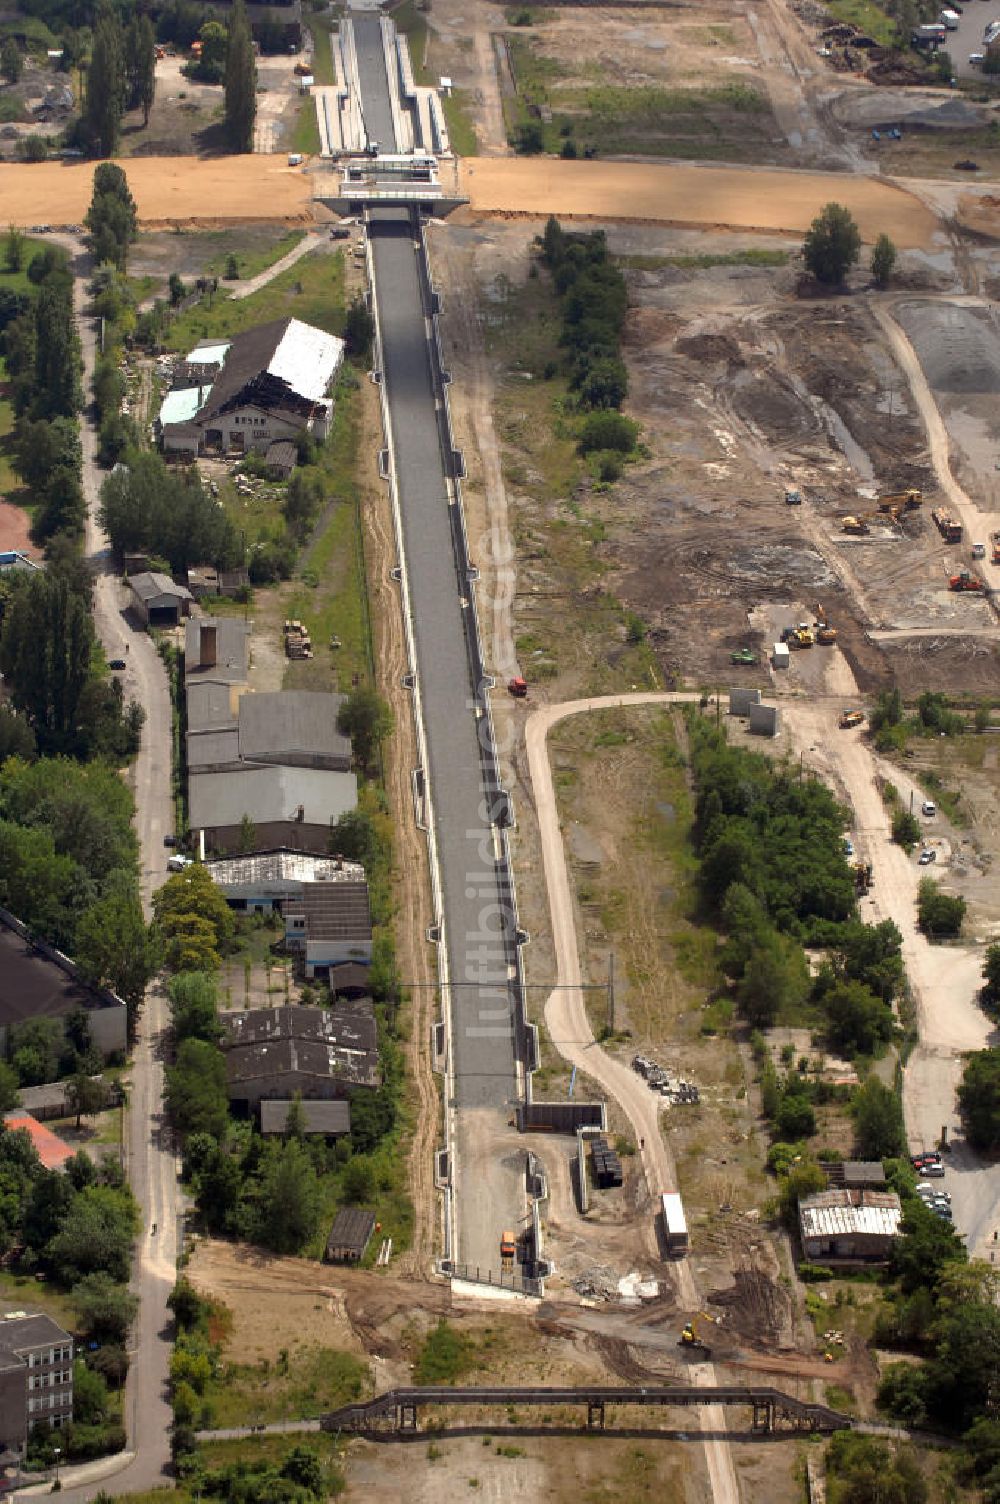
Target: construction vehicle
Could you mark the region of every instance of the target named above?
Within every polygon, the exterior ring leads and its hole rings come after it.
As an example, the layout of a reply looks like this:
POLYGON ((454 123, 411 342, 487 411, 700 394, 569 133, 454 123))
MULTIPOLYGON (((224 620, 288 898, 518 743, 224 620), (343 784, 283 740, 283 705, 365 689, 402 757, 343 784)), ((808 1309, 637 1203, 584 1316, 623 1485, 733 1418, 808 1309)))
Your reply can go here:
POLYGON ((746 666, 756 666, 758 662, 758 656, 748 647, 744 647, 731 653, 731 663, 735 665, 746 666))
POLYGON ((858 896, 863 896, 867 894, 873 883, 873 872, 871 863, 859 861, 853 864, 853 869, 855 888, 858 896))
POLYGON ((800 491, 796 489, 786 489, 784 497, 786 505, 802 505, 802 496, 800 491))
POLYGON ((822 604, 817 601, 816 608, 817 617, 814 624, 815 640, 820 645, 834 645, 837 640, 837 630, 828 621, 822 604))
POLYGON ((523 677, 513 677, 508 684, 508 692, 512 697, 522 699, 526 698, 528 693, 528 687, 526 681, 523 677))
POLYGON ((805 648, 813 646, 815 641, 813 630, 808 623, 799 623, 788 640, 790 645, 805 648))
POLYGON ((910 488, 898 493, 886 493, 878 497, 878 509, 882 512, 897 510, 914 510, 922 507, 923 497, 920 489, 910 488))
POLYGON ((956 592, 981 592, 984 588, 983 581, 966 569, 962 569, 959 573, 949 578, 949 590, 956 592))
POLYGON ((700 1354, 707 1359, 711 1357, 711 1348, 699 1335, 694 1321, 689 1321, 683 1328, 677 1345, 687 1352, 700 1354))
POLYGON ((870 532, 870 527, 864 518, 851 514, 841 518, 841 529, 844 533, 855 536, 867 536, 870 532))
POLYGON ((986 555, 986 545, 981 542, 973 543, 972 550, 972 556, 973 560, 978 560, 985 559, 986 555))
POLYGON ((513 1231, 506 1229, 501 1232, 500 1243, 501 1267, 508 1270, 513 1267, 516 1254, 516 1239, 513 1231))
POLYGON ((864 711, 853 708, 842 711, 838 722, 840 729, 850 729, 862 725, 865 719, 864 711))
POLYGON ((931 514, 933 522, 944 540, 949 543, 959 543, 962 538, 962 525, 943 509, 934 509, 931 514))

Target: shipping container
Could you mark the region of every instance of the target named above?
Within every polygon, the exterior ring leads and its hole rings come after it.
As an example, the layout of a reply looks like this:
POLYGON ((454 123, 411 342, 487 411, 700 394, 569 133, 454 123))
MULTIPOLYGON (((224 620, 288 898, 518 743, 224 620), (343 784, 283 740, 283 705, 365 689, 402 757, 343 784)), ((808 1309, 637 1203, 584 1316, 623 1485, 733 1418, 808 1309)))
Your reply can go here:
POLYGON ((790 661, 790 651, 787 644, 779 642, 773 645, 772 654, 772 663, 775 668, 788 669, 790 661))
POLYGON ((661 1210, 664 1238, 668 1255, 678 1256, 688 1252, 688 1232, 680 1195, 675 1193, 661 1194, 661 1210))

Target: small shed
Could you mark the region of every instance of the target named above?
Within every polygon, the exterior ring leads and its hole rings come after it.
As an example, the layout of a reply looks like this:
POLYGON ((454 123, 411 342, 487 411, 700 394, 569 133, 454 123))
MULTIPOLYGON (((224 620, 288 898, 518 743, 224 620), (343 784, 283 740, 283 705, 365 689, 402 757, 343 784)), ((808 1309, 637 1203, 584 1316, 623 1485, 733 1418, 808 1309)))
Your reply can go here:
POLYGON ((145 625, 158 626, 176 625, 189 615, 193 598, 186 586, 176 584, 169 576, 154 572, 145 572, 130 577, 128 583, 134 609, 145 625))
POLYGON ((268 445, 264 460, 268 474, 274 480, 287 480, 295 468, 295 463, 300 454, 290 439, 276 439, 274 443, 268 445))
POLYGON ((332 1227, 325 1251, 325 1261, 331 1263, 357 1263, 363 1257, 375 1228, 375 1215, 373 1211, 358 1207, 346 1207, 339 1211, 332 1227))

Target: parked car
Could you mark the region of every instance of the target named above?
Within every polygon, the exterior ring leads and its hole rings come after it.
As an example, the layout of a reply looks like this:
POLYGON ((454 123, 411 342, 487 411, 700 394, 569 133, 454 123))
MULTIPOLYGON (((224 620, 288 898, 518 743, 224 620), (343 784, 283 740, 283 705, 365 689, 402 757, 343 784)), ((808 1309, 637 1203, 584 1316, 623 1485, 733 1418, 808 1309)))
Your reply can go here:
POLYGON ((945 1175, 945 1168, 943 1164, 939 1162, 927 1162, 922 1167, 921 1173, 926 1177, 931 1178, 943 1178, 945 1175))
POLYGON ((109 661, 109 668, 113 671, 121 671, 126 669, 126 660, 122 658, 116 658, 109 661))
POLYGON ((179 854, 175 854, 168 859, 167 866, 168 871, 175 873, 184 871, 187 866, 193 864, 193 859, 179 854))
POLYGON ((936 850, 929 848, 924 848, 921 852, 917 863, 922 866, 928 865, 936 861, 937 854, 936 850))
POLYGON ((175 835, 171 833, 169 833, 163 837, 163 845, 168 848, 177 846, 177 839, 175 835))
POLYGON ((843 840, 843 850, 845 855, 849 857, 854 855, 854 846, 852 840, 846 837, 843 840))
POLYGON ((928 800, 924 800, 921 807, 921 811, 924 816, 931 817, 935 816, 937 811, 935 801, 928 800))

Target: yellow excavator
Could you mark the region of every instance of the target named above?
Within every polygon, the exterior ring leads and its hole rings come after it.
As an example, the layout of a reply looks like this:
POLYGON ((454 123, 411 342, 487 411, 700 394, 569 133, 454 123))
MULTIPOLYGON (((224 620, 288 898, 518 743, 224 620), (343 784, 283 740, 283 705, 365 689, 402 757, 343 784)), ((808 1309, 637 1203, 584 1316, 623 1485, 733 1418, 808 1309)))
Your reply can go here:
POLYGON ((685 1324, 678 1341, 678 1346, 687 1352, 697 1354, 707 1359, 711 1356, 711 1348, 700 1336, 695 1321, 693 1320, 685 1324))
POLYGON ((879 511, 884 512, 919 509, 922 505, 923 499, 922 492, 915 488, 910 488, 898 493, 883 493, 878 498, 878 505, 879 511))

